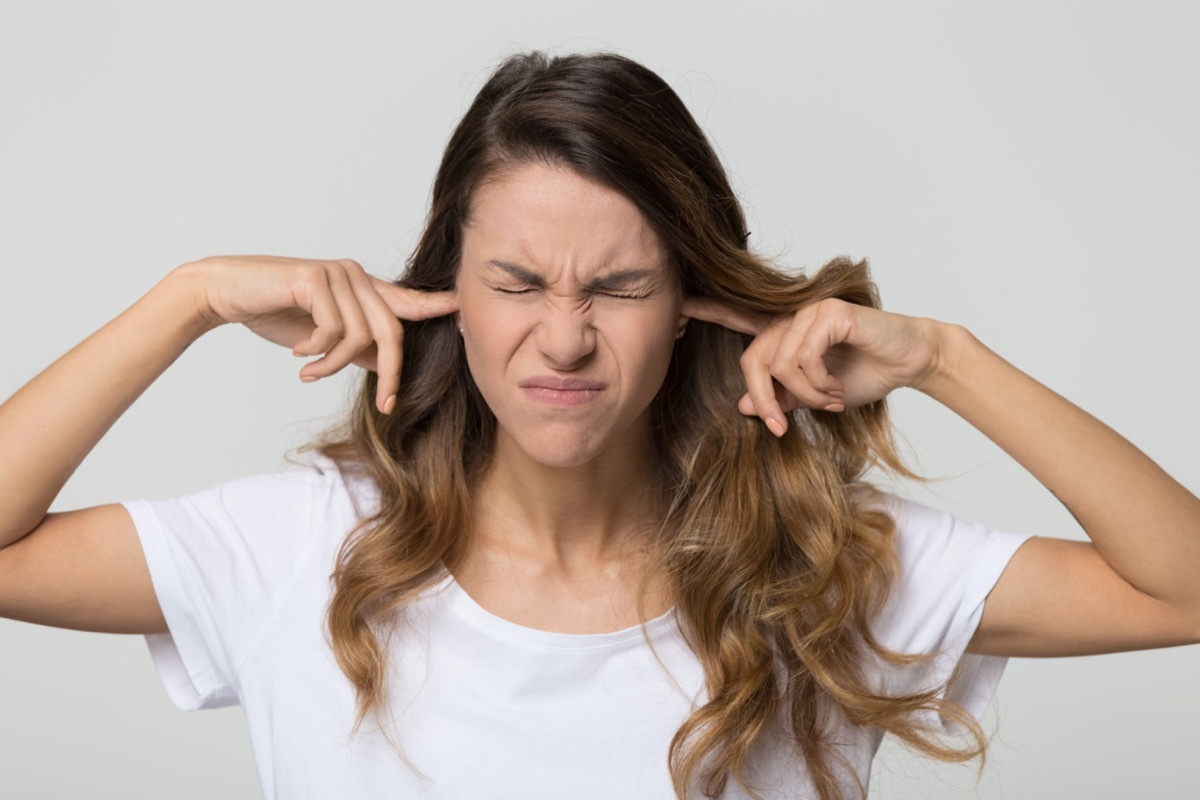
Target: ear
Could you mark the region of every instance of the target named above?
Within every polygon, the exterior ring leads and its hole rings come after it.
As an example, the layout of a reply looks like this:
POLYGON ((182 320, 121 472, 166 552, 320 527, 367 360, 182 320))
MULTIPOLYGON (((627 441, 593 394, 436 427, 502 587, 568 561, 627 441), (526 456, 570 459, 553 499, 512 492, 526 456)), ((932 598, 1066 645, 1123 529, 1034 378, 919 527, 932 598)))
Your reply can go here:
POLYGON ((691 317, 681 312, 677 317, 676 328, 676 339, 682 338, 686 333, 688 323, 691 317))
POLYGON ((692 307, 691 298, 680 289, 680 302, 676 326, 676 339, 682 338, 686 331, 688 324, 695 316, 692 307))

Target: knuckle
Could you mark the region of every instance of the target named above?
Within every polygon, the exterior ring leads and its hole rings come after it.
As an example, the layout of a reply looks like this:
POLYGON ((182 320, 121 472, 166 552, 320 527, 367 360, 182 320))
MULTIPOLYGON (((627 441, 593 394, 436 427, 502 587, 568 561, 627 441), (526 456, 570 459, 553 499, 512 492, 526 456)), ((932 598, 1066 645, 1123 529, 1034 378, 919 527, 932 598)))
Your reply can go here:
POLYGON ((812 343, 805 343, 797 350, 796 357, 797 362, 807 370, 815 367, 820 359, 821 353, 819 347, 812 343))
POLYGON ((345 269, 340 267, 330 267, 326 270, 326 274, 331 284, 335 283, 341 286, 346 286, 350 284, 350 280, 345 269))
POLYGON ((396 318, 392 317, 387 319, 384 323, 384 330, 386 334, 384 343, 388 344, 397 343, 402 338, 403 332, 403 327, 396 318))
POLYGON ((343 339, 350 347, 356 350, 361 350, 366 348, 372 344, 374 340, 369 331, 362 327, 355 325, 345 332, 343 339))
POLYGON ((849 310, 849 304, 844 301, 837 298, 829 298, 824 301, 820 312, 820 316, 825 319, 837 320, 846 316, 849 310))
POLYGON ((788 374, 794 371, 796 366, 791 360, 779 355, 775 355, 770 361, 768 367, 769 371, 774 375, 788 374))

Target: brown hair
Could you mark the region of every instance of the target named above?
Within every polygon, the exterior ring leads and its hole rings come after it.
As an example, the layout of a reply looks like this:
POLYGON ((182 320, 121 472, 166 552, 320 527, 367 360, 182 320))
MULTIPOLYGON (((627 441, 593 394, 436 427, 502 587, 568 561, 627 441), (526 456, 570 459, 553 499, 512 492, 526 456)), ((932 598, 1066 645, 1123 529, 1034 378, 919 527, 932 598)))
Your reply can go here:
MULTIPOLYGON (((705 796, 719 795, 731 776, 752 793, 741 772, 752 747, 782 710, 821 799, 844 798, 836 775, 840 758, 828 735, 836 713, 852 724, 888 731, 933 757, 960 761, 983 752, 984 743, 975 720, 934 691, 883 697, 872 690, 863 668, 876 655, 894 664, 917 660, 882 649, 867 626, 879 611, 895 578, 894 521, 865 500, 864 472, 874 463, 908 475, 896 454, 883 401, 838 413, 798 410, 781 440, 734 409, 745 388, 738 361, 748 337, 693 319, 651 409, 668 512, 650 562, 670 582, 683 631, 705 671, 709 700, 685 721, 671 742, 668 765, 679 797, 696 781, 705 796), (913 711, 930 709, 965 725, 974 736, 969 746, 953 748, 914 721, 913 711)), ((533 53, 507 58, 487 81, 450 138, 434 184, 430 217, 399 284, 428 291, 453 289, 459 264, 462 230, 476 189, 499 172, 531 161, 569 168, 630 198, 665 242, 686 294, 721 301, 750 314, 782 314, 827 297, 878 306, 865 263, 836 258, 810 278, 788 274, 749 252, 743 211, 711 146, 679 98, 658 75, 631 60, 612 54, 549 56, 533 53)), ((392 414, 383 416, 374 407, 376 376, 369 372, 346 425, 311 446, 378 485, 382 503, 345 541, 339 555, 327 624, 337 661, 357 691, 359 723, 386 704, 386 640, 401 607, 463 559, 470 529, 470 494, 490 455, 496 422, 473 383, 452 318, 444 317, 406 325, 402 387, 392 414)))

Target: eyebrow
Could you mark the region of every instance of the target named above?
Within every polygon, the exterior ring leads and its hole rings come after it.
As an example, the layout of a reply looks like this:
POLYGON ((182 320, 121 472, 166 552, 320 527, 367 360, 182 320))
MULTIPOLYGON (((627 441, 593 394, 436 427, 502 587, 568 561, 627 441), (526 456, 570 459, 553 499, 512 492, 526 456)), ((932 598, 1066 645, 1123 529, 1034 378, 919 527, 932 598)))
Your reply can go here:
MULTIPOLYGON (((620 289, 657 276, 660 272, 654 269, 644 268, 633 268, 616 271, 599 277, 592 282, 593 287, 604 289, 620 289)), ((540 287, 545 287, 545 281, 542 276, 520 265, 500 260, 488 260, 485 265, 504 272, 519 281, 540 287)))

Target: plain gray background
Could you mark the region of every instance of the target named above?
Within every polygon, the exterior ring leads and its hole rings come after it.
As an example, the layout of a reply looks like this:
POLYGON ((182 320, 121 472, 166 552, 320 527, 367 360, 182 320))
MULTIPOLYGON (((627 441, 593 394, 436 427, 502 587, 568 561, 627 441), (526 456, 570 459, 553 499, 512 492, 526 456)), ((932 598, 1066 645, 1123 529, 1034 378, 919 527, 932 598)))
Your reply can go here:
MULTIPOLYGON (((415 240, 440 150, 470 98, 499 57, 520 49, 617 50, 657 70, 674 86, 715 141, 747 205, 753 246, 810 271, 841 252, 870 259, 887 308, 964 323, 995 350, 1126 434, 1193 490, 1200 489, 1194 412, 1197 268, 1193 233, 1199 216, 1200 13, 1193 3, 940 4, 611 2, 589 5, 520 0, 499 4, 82 2, 0 5, 0 335, 6 347, 0 394, 6 396, 184 261, 225 252, 356 258, 377 275, 394 276, 415 240)), ((0 795, 7 798, 256 797, 258 780, 239 710, 184 714, 169 706, 140 638, 76 633, 0 621, 0 795)), ((913 759, 886 748, 877 764, 873 797, 1106 798, 1194 796, 1200 647, 1080 659, 1011 662, 988 725, 999 725, 988 766, 977 786, 972 770, 913 759)), ((357 375, 306 386, 295 378, 301 362, 241 329, 221 329, 195 345, 123 418, 67 485, 55 509, 178 494, 280 465, 283 452, 338 411, 357 375)), ((896 418, 921 471, 944 480, 905 491, 956 513, 1000 527, 1068 537, 1083 536, 1053 498, 974 430, 921 396, 895 395, 896 418)))

